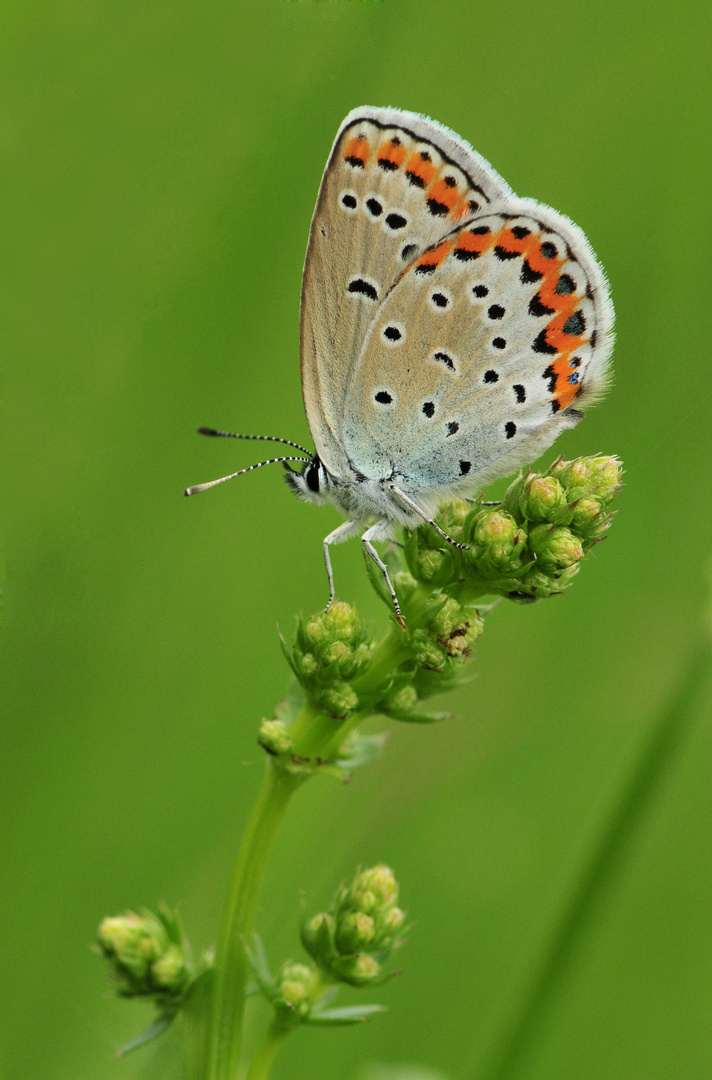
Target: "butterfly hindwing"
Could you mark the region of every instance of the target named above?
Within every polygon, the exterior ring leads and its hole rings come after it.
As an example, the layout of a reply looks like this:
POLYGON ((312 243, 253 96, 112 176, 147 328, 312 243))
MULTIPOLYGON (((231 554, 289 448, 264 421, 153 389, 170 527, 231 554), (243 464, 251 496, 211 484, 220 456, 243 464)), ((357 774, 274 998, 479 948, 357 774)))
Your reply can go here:
POLYGON ((404 476, 404 489, 414 493, 481 483, 512 471, 519 464, 536 458, 562 430, 581 418, 575 407, 592 399, 604 388, 606 367, 611 348, 612 311, 605 278, 582 232, 560 214, 533 201, 510 197, 499 212, 484 211, 434 244, 405 271, 379 307, 346 392, 342 442, 347 456, 368 476, 388 476, 392 470, 404 476))
POLYGON ((307 417, 319 456, 334 476, 342 474, 348 461, 343 451, 343 425, 347 390, 369 329, 385 297, 407 268, 457 226, 511 195, 509 188, 486 162, 446 128, 413 113, 364 107, 351 113, 342 124, 325 171, 312 223, 303 279, 301 323, 302 384, 307 417))

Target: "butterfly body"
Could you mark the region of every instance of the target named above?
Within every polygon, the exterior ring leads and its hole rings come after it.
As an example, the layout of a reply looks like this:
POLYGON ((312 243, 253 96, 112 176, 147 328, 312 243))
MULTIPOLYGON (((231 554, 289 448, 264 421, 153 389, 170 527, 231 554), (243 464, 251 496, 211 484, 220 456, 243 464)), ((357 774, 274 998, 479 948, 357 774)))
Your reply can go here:
POLYGON ((348 520, 323 541, 332 602, 334 591, 328 546, 361 532, 366 550, 383 571, 400 619, 396 593, 371 541, 388 537, 396 524, 410 528, 432 519, 444 499, 475 494, 487 483, 535 459, 563 431, 581 420, 580 406, 594 401, 605 390, 612 343, 613 312, 605 276, 581 230, 564 216, 535 200, 518 198, 493 168, 459 137, 433 120, 399 110, 364 107, 350 112, 339 129, 323 177, 312 222, 303 276, 301 312, 301 375, 305 409, 316 452, 300 472, 287 472, 288 485, 306 501, 331 502, 348 520))

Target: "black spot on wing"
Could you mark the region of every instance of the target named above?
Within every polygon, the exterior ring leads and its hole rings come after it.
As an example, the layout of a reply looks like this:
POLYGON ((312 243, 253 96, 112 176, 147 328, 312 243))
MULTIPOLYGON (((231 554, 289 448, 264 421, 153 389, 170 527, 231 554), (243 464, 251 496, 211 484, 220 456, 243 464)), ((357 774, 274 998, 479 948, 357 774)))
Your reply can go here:
POLYGON ((447 205, 433 198, 427 198, 426 204, 431 215, 436 216, 443 216, 447 214, 449 209, 447 205))
POLYGON ((466 475, 470 472, 471 468, 471 462, 462 460, 459 462, 460 468, 460 475, 466 475))
POLYGON ((383 211, 383 205, 375 198, 372 197, 366 200, 366 206, 369 212, 373 217, 377 217, 381 215, 383 211))
POLYGON ((526 392, 525 388, 523 384, 514 384, 512 388, 515 394, 516 402, 519 403, 524 403, 526 399, 526 392))
POLYGON ((548 381, 548 389, 549 393, 553 393, 556 387, 557 377, 552 365, 548 365, 542 374, 542 377, 548 381))
POLYGON ((538 293, 531 298, 528 310, 530 315, 537 317, 554 314, 554 310, 546 305, 542 302, 538 293))
POLYGON ((435 409, 434 403, 429 401, 424 403, 422 407, 422 411, 426 417, 430 418, 434 415, 435 409))
POLYGON ((500 305, 494 304, 489 307, 488 312, 488 317, 493 320, 498 320, 504 317, 505 312, 505 308, 500 305))
POLYGON ((400 254, 400 258, 404 261, 410 261, 417 253, 418 249, 417 245, 413 244, 408 244, 403 247, 400 254))
POLYGON ((362 278, 356 278, 349 283, 347 291, 352 294, 362 295, 367 298, 374 301, 378 299, 378 292, 375 286, 371 283, 362 278))
POLYGON ((350 209, 355 209, 357 205, 357 201, 356 197, 348 193, 343 195, 341 201, 344 206, 350 209))
POLYGON ((496 383, 499 379, 499 374, 493 369, 489 369, 484 373, 483 380, 486 383, 496 383))
POLYGON ((542 273, 533 269, 526 258, 525 260, 524 258, 520 275, 520 279, 523 284, 530 284, 542 279, 543 275, 542 273))
POLYGON ((516 424, 511 421, 504 424, 506 438, 509 439, 513 438, 516 433, 517 429, 516 424))
POLYGON ((521 252, 508 250, 500 245, 495 245, 493 250, 496 257, 502 261, 512 260, 521 256, 521 252))
POLYGON ((532 348, 535 352, 547 354, 553 354, 557 353, 557 349, 548 343, 546 336, 546 327, 535 338, 532 344, 532 348))
POLYGON ((488 295, 489 291, 488 287, 482 284, 478 284, 480 285, 473 286, 472 291, 474 295, 478 298, 483 298, 488 295))
POLYGON ((547 259, 553 259, 558 255, 558 251, 555 245, 549 241, 545 241, 541 246, 540 250, 543 257, 547 259))
POLYGON ((433 359, 440 363, 444 364, 449 370, 455 371, 455 364, 452 357, 443 351, 434 352, 433 359))
POLYGON ((452 421, 447 424, 447 437, 451 436, 457 433, 459 429, 459 425, 456 421, 452 421))
POLYGON ((376 401, 382 404, 386 405, 391 403, 393 399, 391 395, 386 391, 378 391, 374 396, 376 401))
POLYGON ((530 235, 531 230, 524 226, 514 226, 511 230, 512 234, 518 239, 522 239, 529 235, 530 235))
POLYGON ((403 229, 407 224, 407 219, 401 214, 391 212, 385 217, 386 224, 391 230, 395 231, 403 229))

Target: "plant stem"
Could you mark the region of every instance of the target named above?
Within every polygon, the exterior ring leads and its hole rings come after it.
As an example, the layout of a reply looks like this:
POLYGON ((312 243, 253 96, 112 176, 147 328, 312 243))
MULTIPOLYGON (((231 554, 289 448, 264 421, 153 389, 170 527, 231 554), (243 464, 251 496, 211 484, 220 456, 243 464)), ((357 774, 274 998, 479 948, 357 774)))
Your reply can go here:
POLYGON ((208 1061, 206 1080, 236 1080, 240 1053, 248 965, 244 947, 253 930, 261 885, 267 860, 291 796, 304 779, 304 775, 288 773, 268 760, 265 778, 244 833, 230 883, 217 945, 210 1015, 208 1061))
POLYGON ((247 1075, 245 1080, 267 1080, 275 1056, 285 1038, 293 1028, 293 1025, 287 1026, 281 1023, 276 1016, 272 1021, 265 1034, 250 1065, 247 1075))

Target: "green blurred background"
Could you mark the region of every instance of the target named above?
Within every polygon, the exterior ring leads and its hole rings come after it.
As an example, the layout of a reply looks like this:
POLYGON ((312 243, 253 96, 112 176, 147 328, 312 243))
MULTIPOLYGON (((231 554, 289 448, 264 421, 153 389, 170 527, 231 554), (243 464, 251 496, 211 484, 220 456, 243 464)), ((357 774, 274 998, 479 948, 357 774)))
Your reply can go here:
MULTIPOLYGON (((356 104, 393 105, 430 114, 467 138, 522 195, 536 196, 581 224, 610 275, 619 332, 613 392, 555 448, 566 453, 619 452, 628 470, 617 521, 567 596, 529 607, 502 605, 490 619, 476 658, 477 681, 457 694, 457 719, 432 729, 393 724, 385 756, 346 787, 315 781, 298 794, 269 870, 259 924, 274 962, 301 955, 296 936, 301 889, 315 911, 357 864, 383 859, 395 866, 414 926, 400 978, 369 998, 389 1003, 390 1014, 359 1030, 298 1032, 276 1065, 275 1080, 366 1077, 374 1064, 413 1062, 454 1080, 490 1080, 486 1062, 509 1030, 603 828, 700 633, 712 539, 709 319, 710 27, 707 3, 476 3, 469 0, 58 1, 28 5, 8 0, 0 13, 6 294, 8 558, 4 692, 1 1080, 171 1077, 176 1039, 116 1062, 111 1053, 150 1020, 149 1008, 112 999, 91 944, 99 918, 129 906, 178 901, 196 947, 212 944, 236 842, 263 771, 254 731, 287 684, 274 624, 290 634, 295 613, 325 601, 320 541, 338 516, 297 503, 270 469, 188 502, 181 489, 255 461, 251 447, 198 439, 198 423, 310 440, 300 401, 297 309, 303 254, 322 167, 341 118, 356 104)), ((712 1075, 712 895, 709 710, 702 703, 658 778, 610 873, 575 923, 573 937, 515 1058, 501 1075, 509 1080, 701 1080, 712 1075)), ((383 626, 387 616, 369 590, 357 544, 335 552, 338 592, 383 626)), ((268 1007, 255 1001, 249 1022, 261 1031, 268 1007)))

